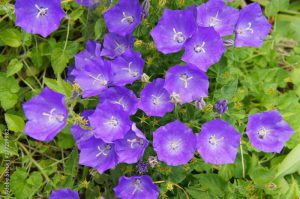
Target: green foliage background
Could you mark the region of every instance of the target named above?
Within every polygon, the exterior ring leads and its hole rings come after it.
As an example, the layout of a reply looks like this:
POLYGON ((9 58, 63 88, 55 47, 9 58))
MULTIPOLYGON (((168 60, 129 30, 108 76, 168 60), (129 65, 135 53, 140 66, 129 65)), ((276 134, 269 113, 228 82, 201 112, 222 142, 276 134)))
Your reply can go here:
MULTIPOLYGON (((210 80, 209 98, 206 99, 207 105, 202 111, 196 109, 192 103, 177 107, 163 118, 147 117, 140 110, 132 119, 151 141, 152 132, 160 126, 177 119, 185 123, 198 133, 203 123, 220 116, 213 110, 213 104, 220 99, 227 99, 229 103, 229 111, 220 117, 232 124, 243 134, 242 144, 235 163, 221 166, 205 164, 198 153, 188 165, 171 167, 161 163, 153 169, 149 169, 149 174, 160 187, 160 198, 299 198, 300 172, 300 105, 299 101, 300 91, 300 0, 259 0, 265 14, 273 25, 272 33, 269 35, 260 49, 250 48, 229 48, 219 63, 211 67, 208 72, 210 80), (274 109, 278 109, 296 132, 280 154, 264 153, 253 148, 244 134, 248 114, 274 109)), ((68 125, 52 142, 46 143, 36 141, 24 135, 25 117, 21 106, 23 102, 38 94, 46 85, 70 98, 75 88, 62 80, 66 77, 66 66, 74 64, 74 55, 84 49, 86 40, 90 39, 102 42, 103 36, 107 31, 101 14, 115 3, 105 0, 94 10, 90 10, 69 0, 63 0, 62 5, 68 16, 62 21, 60 28, 47 38, 29 34, 14 25, 15 18, 13 1, 0 0, 0 129, 1 133, 0 142, 0 194, 5 198, 15 197, 19 199, 48 197, 52 189, 68 187, 79 191, 82 198, 114 198, 113 188, 121 175, 131 176, 138 174, 134 165, 121 164, 102 175, 92 169, 78 165, 78 152, 69 128, 79 113, 86 109, 96 108, 98 98, 69 100, 68 104, 71 114, 68 125), (9 160, 10 188, 10 196, 5 193, 5 175, 7 171, 7 160, 9 160), (9 155, 5 154, 5 129, 9 129, 9 155)), ((193 4, 201 4, 203 0, 151 0, 150 15, 134 32, 136 39, 134 48, 141 53, 146 62, 144 72, 153 79, 164 76, 166 70, 180 61, 182 52, 176 54, 164 55, 156 50, 149 33, 159 19, 164 8, 180 9, 193 4)), ((129 87, 138 94, 146 83, 137 82, 129 87)), ((146 161, 149 155, 156 155, 150 145, 142 159, 146 161)), ((230 5, 240 7, 250 2, 235 0, 230 5)))

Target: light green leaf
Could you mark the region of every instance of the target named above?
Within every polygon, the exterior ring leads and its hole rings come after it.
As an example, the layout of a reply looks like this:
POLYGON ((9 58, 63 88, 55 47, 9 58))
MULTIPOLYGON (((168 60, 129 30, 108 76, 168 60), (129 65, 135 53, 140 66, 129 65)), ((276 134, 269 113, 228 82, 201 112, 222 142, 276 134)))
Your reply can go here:
POLYGON ((300 160, 299 156, 300 152, 300 144, 298 144, 293 150, 289 152, 289 153, 282 162, 278 165, 278 169, 276 174, 276 178, 278 178, 286 175, 291 174, 299 170, 300 166, 300 160))
POLYGON ((21 46, 22 42, 21 41, 21 33, 16 29, 5 29, 0 32, 0 40, 2 40, 4 44, 5 44, 12 47, 17 47, 21 46))
POLYGON ((60 78, 58 78, 58 80, 47 78, 45 76, 44 80, 45 84, 51 89, 55 91, 63 94, 68 97, 71 97, 73 93, 72 88, 72 87, 69 82, 67 82, 60 78))
POLYGON ((11 114, 6 113, 5 116, 5 120, 7 124, 9 130, 16 132, 23 132, 24 130, 24 128, 25 124, 23 119, 19 116, 11 114))
POLYGON ((19 72, 23 67, 23 63, 21 62, 17 59, 12 59, 9 64, 7 69, 7 73, 6 76, 8 77, 13 75, 19 72))

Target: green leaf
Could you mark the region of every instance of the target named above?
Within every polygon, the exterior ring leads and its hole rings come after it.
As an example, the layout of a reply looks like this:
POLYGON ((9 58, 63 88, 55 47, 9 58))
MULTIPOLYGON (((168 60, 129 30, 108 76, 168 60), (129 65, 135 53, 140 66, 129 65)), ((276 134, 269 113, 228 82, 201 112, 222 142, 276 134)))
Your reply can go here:
POLYGON ((104 34, 106 29, 105 28, 105 24, 103 18, 100 18, 96 21, 94 29, 95 33, 95 35, 96 39, 97 39, 101 38, 103 34, 104 34))
POLYGON ((187 174, 183 168, 180 166, 176 166, 178 167, 173 167, 171 168, 172 170, 169 176, 168 180, 174 183, 179 183, 181 182, 186 178, 187 174))
POLYGON ((19 116, 11 114, 6 113, 5 116, 5 120, 7 124, 9 130, 16 132, 23 132, 24 130, 25 123, 24 122, 23 118, 22 118, 19 116))
POLYGON ((71 154, 70 154, 68 159, 65 164, 64 171, 65 175, 71 175, 69 176, 75 177, 77 176, 78 166, 78 153, 77 149, 74 149, 71 154))
POLYGON ((266 7, 265 12, 267 16, 274 16, 280 11, 288 9, 289 5, 289 0, 272 0, 266 7))
POLYGON ((200 184, 211 194, 214 196, 223 196, 225 193, 227 189, 227 183, 220 177, 216 174, 198 174, 193 176, 199 179, 200 184))
POLYGON ((300 160, 299 156, 300 152, 300 144, 298 144, 293 150, 289 152, 289 153, 282 162, 278 165, 278 169, 275 177, 278 178, 295 172, 299 170, 300 166, 300 160))
POLYGON ((22 42, 21 41, 21 33, 16 29, 5 29, 0 32, 0 40, 2 40, 4 44, 5 44, 12 47, 17 47, 21 46, 22 42))
POLYGON ((19 72, 23 67, 23 63, 21 62, 17 59, 12 59, 9 64, 7 69, 7 73, 6 76, 8 77, 13 75, 19 72))
POLYGON ((268 168, 260 167, 256 167, 250 174, 251 179, 253 180, 255 184, 259 186, 263 186, 271 182, 274 178, 274 174, 276 174, 271 170, 266 169, 268 168))
POLYGON ((58 80, 48 78, 44 77, 44 81, 47 86, 51 89, 55 91, 63 94, 68 97, 71 97, 73 94, 72 87, 69 82, 67 82, 63 80, 59 77, 58 80))
POLYGON ((12 108, 16 104, 18 100, 18 96, 17 93, 20 89, 20 88, 17 81, 14 77, 6 77, 6 74, 4 73, 0 73, 0 99, 1 105, 5 111, 6 110, 12 108))

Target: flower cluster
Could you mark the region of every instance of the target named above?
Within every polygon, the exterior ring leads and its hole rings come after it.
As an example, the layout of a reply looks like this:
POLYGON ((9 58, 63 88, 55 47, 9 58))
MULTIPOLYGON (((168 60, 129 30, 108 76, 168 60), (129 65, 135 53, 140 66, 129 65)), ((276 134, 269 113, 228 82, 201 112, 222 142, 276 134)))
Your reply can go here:
MULTIPOLYGON (((135 52, 132 48, 134 40, 132 33, 142 20, 143 10, 138 0, 120 0, 117 4, 103 14, 109 33, 105 34, 103 44, 88 39, 86 48, 75 56, 75 67, 70 70, 68 79, 77 83, 82 91, 82 98, 99 97, 99 102, 95 110, 86 110, 82 112, 80 117, 82 122, 73 123, 71 129, 73 135, 80 152, 79 164, 94 168, 101 174, 121 163, 133 164, 139 162, 137 168, 140 174, 146 173, 148 169, 148 164, 140 161, 149 142, 146 137, 129 118, 140 109, 148 116, 162 117, 167 113, 173 111, 174 106, 195 101, 196 107, 201 110, 206 105, 203 98, 208 97, 209 81, 206 71, 214 64, 218 62, 226 50, 222 37, 235 35, 235 47, 248 46, 259 47, 269 32, 271 27, 267 20, 263 15, 258 3, 251 4, 239 11, 226 5, 225 1, 217 0, 211 0, 197 7, 192 5, 184 10, 165 10, 157 25, 151 32, 153 39, 158 50, 165 54, 178 52, 185 49, 182 59, 186 64, 173 66, 166 72, 165 79, 157 78, 147 84, 141 91, 138 98, 134 92, 126 87, 141 79, 143 74, 144 60, 139 52, 135 52)), ((171 166, 187 164, 194 156, 196 149, 205 162, 213 164, 226 164, 234 162, 240 145, 241 135, 230 123, 219 119, 204 123, 198 136, 185 124, 177 120, 160 127, 153 132, 153 148, 157 155, 157 159, 171 166)), ((51 141, 65 127, 68 120, 68 109, 65 96, 46 87, 40 94, 22 105, 27 121, 24 134, 41 141, 51 141)), ((293 133, 291 127, 284 121, 277 110, 250 115, 246 132, 253 146, 260 150, 267 152, 280 152, 293 133)), ((45 37, 58 28, 60 21, 65 15, 60 6, 60 1, 49 1, 33 0, 28 2, 17 0, 16 5, 17 24, 29 32, 41 35, 45 37), (34 22, 28 26, 27 20, 34 22), (28 12, 27 7, 31 8, 28 12)), ((158 198, 159 190, 148 175, 127 177, 122 176, 114 190, 117 196, 121 198, 158 198)), ((52 192, 50 198, 60 198, 69 194, 78 199, 78 194, 66 189, 52 192)), ((216 110, 221 114, 228 110, 227 100, 220 100, 216 106, 216 110)), ((90 1, 75 0, 79 3, 91 8, 96 5, 99 1, 90 1)), ((157 160, 153 159, 149 163, 152 168, 157 164, 157 160)))

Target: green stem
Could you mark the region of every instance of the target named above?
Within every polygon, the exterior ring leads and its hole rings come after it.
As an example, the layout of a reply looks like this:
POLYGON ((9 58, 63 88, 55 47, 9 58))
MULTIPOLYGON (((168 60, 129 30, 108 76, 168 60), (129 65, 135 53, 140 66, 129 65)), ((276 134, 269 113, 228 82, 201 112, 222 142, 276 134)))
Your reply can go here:
POLYGON ((245 165, 244 161, 243 150, 242 143, 240 143, 241 158, 242 164, 242 175, 244 179, 245 177, 245 165))
POLYGON ((70 28, 70 20, 68 20, 67 33, 65 42, 63 52, 66 50, 67 45, 69 36, 70 28))

